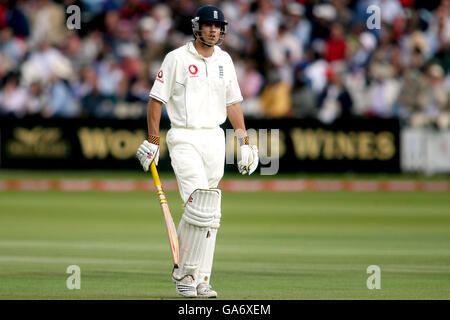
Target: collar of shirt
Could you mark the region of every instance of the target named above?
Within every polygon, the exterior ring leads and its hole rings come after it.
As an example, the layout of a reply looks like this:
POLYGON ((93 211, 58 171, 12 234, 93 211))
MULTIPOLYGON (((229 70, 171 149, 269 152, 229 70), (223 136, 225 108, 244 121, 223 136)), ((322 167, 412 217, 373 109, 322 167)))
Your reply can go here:
POLYGON ((212 55, 213 56, 207 57, 207 58, 198 53, 194 45, 194 41, 189 41, 187 44, 187 50, 194 55, 201 59, 203 59, 208 61, 215 60, 218 56, 221 50, 220 47, 216 46, 214 46, 214 51, 212 55))

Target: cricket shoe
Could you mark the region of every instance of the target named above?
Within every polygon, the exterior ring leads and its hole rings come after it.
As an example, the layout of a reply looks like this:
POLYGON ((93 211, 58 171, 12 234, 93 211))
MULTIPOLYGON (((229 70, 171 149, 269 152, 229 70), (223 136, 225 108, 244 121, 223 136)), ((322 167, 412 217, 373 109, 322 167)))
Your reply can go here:
POLYGON ((190 298, 197 297, 197 291, 194 279, 191 275, 188 275, 184 277, 179 281, 175 281, 176 287, 176 291, 179 295, 190 298))
POLYGON ((204 283, 200 283, 197 287, 197 297, 202 298, 216 298, 217 296, 217 292, 213 290, 212 291, 211 285, 204 283))

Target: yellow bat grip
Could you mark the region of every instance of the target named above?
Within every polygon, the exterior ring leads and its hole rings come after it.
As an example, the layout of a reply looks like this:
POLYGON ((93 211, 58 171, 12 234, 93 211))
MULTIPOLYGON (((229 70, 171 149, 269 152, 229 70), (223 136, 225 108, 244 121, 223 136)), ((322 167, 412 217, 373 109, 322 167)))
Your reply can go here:
POLYGON ((156 166, 155 162, 153 160, 150 167, 151 171, 151 173, 153 177, 154 183, 156 187, 161 186, 161 182, 159 176, 156 166))

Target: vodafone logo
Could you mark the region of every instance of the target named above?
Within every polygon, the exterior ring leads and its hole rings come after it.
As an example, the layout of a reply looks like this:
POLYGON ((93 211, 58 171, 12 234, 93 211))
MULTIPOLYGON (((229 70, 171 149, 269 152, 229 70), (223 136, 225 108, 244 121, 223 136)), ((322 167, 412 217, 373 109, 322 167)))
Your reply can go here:
POLYGON ((156 80, 162 83, 164 83, 163 78, 162 80, 163 76, 163 72, 164 71, 160 70, 157 75, 157 76, 156 80))
POLYGON ((189 71, 192 75, 196 75, 198 71, 198 70, 197 66, 193 65, 190 65, 188 68, 189 71))

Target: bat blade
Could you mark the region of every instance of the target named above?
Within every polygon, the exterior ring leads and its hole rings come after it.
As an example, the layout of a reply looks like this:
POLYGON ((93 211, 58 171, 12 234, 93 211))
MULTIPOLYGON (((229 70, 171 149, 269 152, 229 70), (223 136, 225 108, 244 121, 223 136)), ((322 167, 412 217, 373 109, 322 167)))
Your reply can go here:
POLYGON ((163 213, 166 226, 166 229, 168 234, 170 246, 172 254, 173 262, 175 268, 178 268, 179 262, 179 246, 177 234, 176 229, 169 207, 166 203, 161 203, 161 208, 163 213))
POLYGON ((173 263, 175 268, 178 268, 179 262, 179 247, 178 238, 175 225, 170 211, 164 191, 163 191, 161 182, 154 162, 152 162, 150 167, 154 182, 155 186, 157 190, 158 197, 163 214, 169 239, 170 247, 172 253, 173 263))

